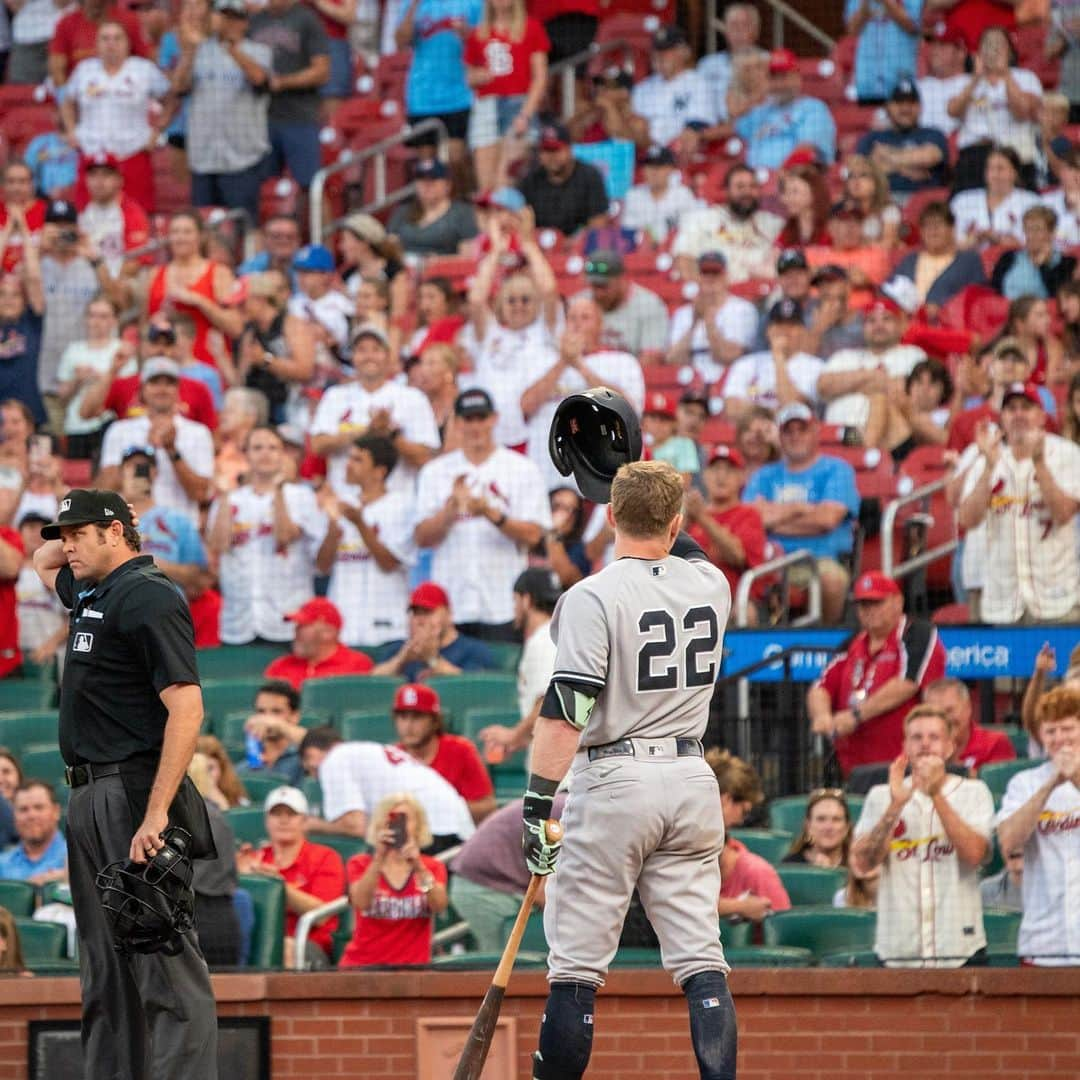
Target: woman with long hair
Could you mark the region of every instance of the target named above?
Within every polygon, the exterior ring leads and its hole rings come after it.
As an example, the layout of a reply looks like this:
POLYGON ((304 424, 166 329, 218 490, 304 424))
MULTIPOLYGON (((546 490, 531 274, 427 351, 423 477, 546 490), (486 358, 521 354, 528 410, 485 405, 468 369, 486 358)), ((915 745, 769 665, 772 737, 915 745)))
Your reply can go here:
POLYGON ((222 358, 228 359, 227 340, 239 336, 243 326, 241 315, 224 305, 236 290, 236 280, 230 268, 205 257, 205 230, 201 219, 195 211, 182 211, 173 215, 169 222, 166 242, 169 254, 169 261, 152 272, 147 283, 146 314, 149 319, 160 311, 187 313, 195 322, 193 353, 196 360, 218 367, 222 358))
POLYGON ((847 866, 852 834, 851 812, 841 789, 820 789, 810 794, 801 831, 782 861, 786 863, 800 863, 813 866, 833 868, 847 866))
POLYGON ((1052 323, 1047 301, 1030 295, 1013 300, 1009 306, 1007 320, 1002 332, 1001 337, 1016 337, 1032 366, 1030 380, 1040 385, 1063 381, 1064 363, 1064 351, 1062 343, 1052 332, 1052 323))
POLYGON ((525 0, 485 0, 482 18, 465 42, 466 78, 474 93, 468 132, 468 143, 472 151, 478 189, 483 192, 493 190, 505 183, 507 171, 523 155, 526 136, 546 94, 549 40, 541 23, 527 15, 525 0))
POLYGON ((417 288, 415 309, 417 318, 416 328, 407 344, 406 352, 417 355, 435 324, 443 326, 443 320, 455 320, 460 324, 464 324, 464 319, 458 315, 458 294, 449 278, 441 276, 434 276, 421 281, 417 288))
POLYGON ((457 381, 460 364, 460 355, 454 346, 442 342, 428 345, 416 360, 408 367, 408 384, 424 392, 430 404, 439 428, 443 453, 457 448, 459 442, 453 407, 459 390, 457 381))
POLYGON ((898 244, 901 219, 901 212, 893 200, 885 173, 867 157, 857 154, 849 155, 845 165, 846 172, 841 200, 854 204, 863 212, 862 234, 865 243, 891 249, 898 244))
POLYGON ((782 172, 779 182, 779 196, 786 212, 786 222, 776 241, 777 247, 786 248, 829 243, 826 225, 829 217, 830 199, 827 183, 821 170, 815 165, 799 165, 782 172))
POLYGON ((10 911, 4 907, 0 907, 0 974, 22 974, 26 969, 16 922, 10 911))
POLYGON ((343 263, 341 276, 349 295, 355 297, 363 280, 376 277, 386 281, 390 289, 390 314, 392 319, 399 318, 407 312, 411 298, 411 289, 408 272, 404 264, 404 252, 397 238, 388 234, 382 223, 372 216, 364 213, 352 213, 345 218, 338 236, 338 241, 343 263))
POLYGON ((196 752, 205 756, 206 790, 203 795, 224 811, 236 807, 249 805, 250 801, 245 788, 221 742, 214 735, 199 735, 196 745, 196 752))

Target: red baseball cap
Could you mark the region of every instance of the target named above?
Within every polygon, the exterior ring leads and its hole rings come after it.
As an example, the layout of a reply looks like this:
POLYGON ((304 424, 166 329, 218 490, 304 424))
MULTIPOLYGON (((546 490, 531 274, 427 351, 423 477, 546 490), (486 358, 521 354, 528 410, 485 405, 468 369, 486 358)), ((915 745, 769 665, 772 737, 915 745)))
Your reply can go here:
POLYGON ((1016 382, 1010 384, 1004 392, 1002 402, 1002 409, 1011 398, 1022 397, 1041 408, 1046 409, 1037 387, 1034 383, 1024 383, 1016 382))
POLYGON ((893 298, 884 293, 879 292, 873 300, 866 310, 866 314, 879 310, 882 310, 899 317, 907 314, 893 298))
POLYGON ((709 457, 707 465, 710 466, 720 461, 726 462, 736 468, 743 468, 745 464, 743 457, 737 449, 733 447, 722 445, 717 445, 713 450, 709 457))
POLYGON ((856 582, 853 595, 855 600, 879 600, 891 596, 900 596, 901 592, 899 585, 891 578, 879 571, 871 571, 861 575, 856 582))
POLYGON ((299 626, 312 624, 318 622, 325 622, 339 630, 342 628, 343 622, 340 612, 334 603, 324 598, 313 598, 296 610, 286 615, 285 619, 299 626))
POLYGON ((798 59, 791 50, 784 48, 772 50, 769 55, 768 74, 783 74, 798 71, 798 59))
POLYGON ((409 609, 435 610, 441 607, 449 608, 450 602, 447 594, 442 587, 433 582, 424 582, 417 586, 411 594, 408 605, 409 609))
POLYGON ((85 160, 85 170, 100 168, 106 168, 118 172, 120 171, 119 159, 111 153, 100 151, 88 156, 85 160))
POLYGON ((441 707, 440 700, 435 690, 425 684, 414 684, 410 683, 399 687, 395 694, 391 712, 396 713, 417 713, 437 715, 441 715, 441 707))
POLYGON ((674 420, 677 414, 675 401, 668 394, 659 391, 647 394, 643 411, 643 415, 660 415, 674 420))
POLYGON ((931 26, 925 29, 923 35, 927 41, 945 43, 957 45, 965 49, 967 48, 965 39, 961 31, 943 20, 939 20, 931 26))

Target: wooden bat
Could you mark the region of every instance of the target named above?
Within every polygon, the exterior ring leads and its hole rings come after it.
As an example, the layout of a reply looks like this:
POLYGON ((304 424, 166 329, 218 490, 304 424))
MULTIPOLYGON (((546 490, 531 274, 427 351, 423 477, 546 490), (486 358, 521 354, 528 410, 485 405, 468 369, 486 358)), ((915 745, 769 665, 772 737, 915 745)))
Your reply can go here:
MULTIPOLYGON (((453 1080, 479 1080, 489 1052, 506 989, 542 876, 533 873, 521 906, 490 985, 475 1019, 453 1076, 453 1080)), ((558 821, 548 820, 545 824, 545 832, 548 842, 558 842, 562 837, 562 828, 558 821)))

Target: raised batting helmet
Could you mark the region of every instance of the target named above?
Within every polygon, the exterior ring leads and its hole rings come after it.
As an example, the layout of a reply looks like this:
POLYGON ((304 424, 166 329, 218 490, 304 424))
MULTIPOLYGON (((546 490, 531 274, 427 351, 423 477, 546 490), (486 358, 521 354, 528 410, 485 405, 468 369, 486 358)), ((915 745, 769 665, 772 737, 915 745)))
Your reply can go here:
POLYGON ((641 458, 642 440, 639 419, 630 404, 619 394, 605 387, 598 387, 565 398, 557 408, 549 433, 549 452, 556 469, 564 476, 573 475, 583 495, 592 502, 609 503, 611 482, 621 465, 641 458))
POLYGON ((173 826, 162 834, 164 845, 153 858, 143 864, 122 860, 109 864, 97 876, 96 882, 117 951, 129 953, 163 953, 176 956, 182 949, 182 936, 194 926, 194 894, 192 888, 192 863, 188 853, 191 837, 186 830, 173 826))

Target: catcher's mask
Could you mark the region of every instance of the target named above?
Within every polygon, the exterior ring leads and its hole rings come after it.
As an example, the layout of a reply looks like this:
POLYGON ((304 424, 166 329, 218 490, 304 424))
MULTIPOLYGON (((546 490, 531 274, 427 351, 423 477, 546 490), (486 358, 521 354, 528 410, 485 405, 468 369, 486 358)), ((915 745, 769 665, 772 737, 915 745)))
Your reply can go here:
POLYGON ((573 475, 583 495, 594 503, 609 503, 611 482, 621 465, 640 459, 642 448, 640 422, 631 405, 620 395, 604 386, 565 397, 557 409, 549 432, 549 453, 555 467, 564 476, 573 475))
POLYGON ((176 956, 183 948, 182 936, 194 926, 194 894, 192 888, 192 864, 188 852, 192 836, 184 829, 175 826, 166 829, 162 836, 165 845, 145 865, 123 860, 111 863, 97 875, 96 883, 101 895, 101 902, 111 929, 116 950, 125 953, 162 953, 176 956))

